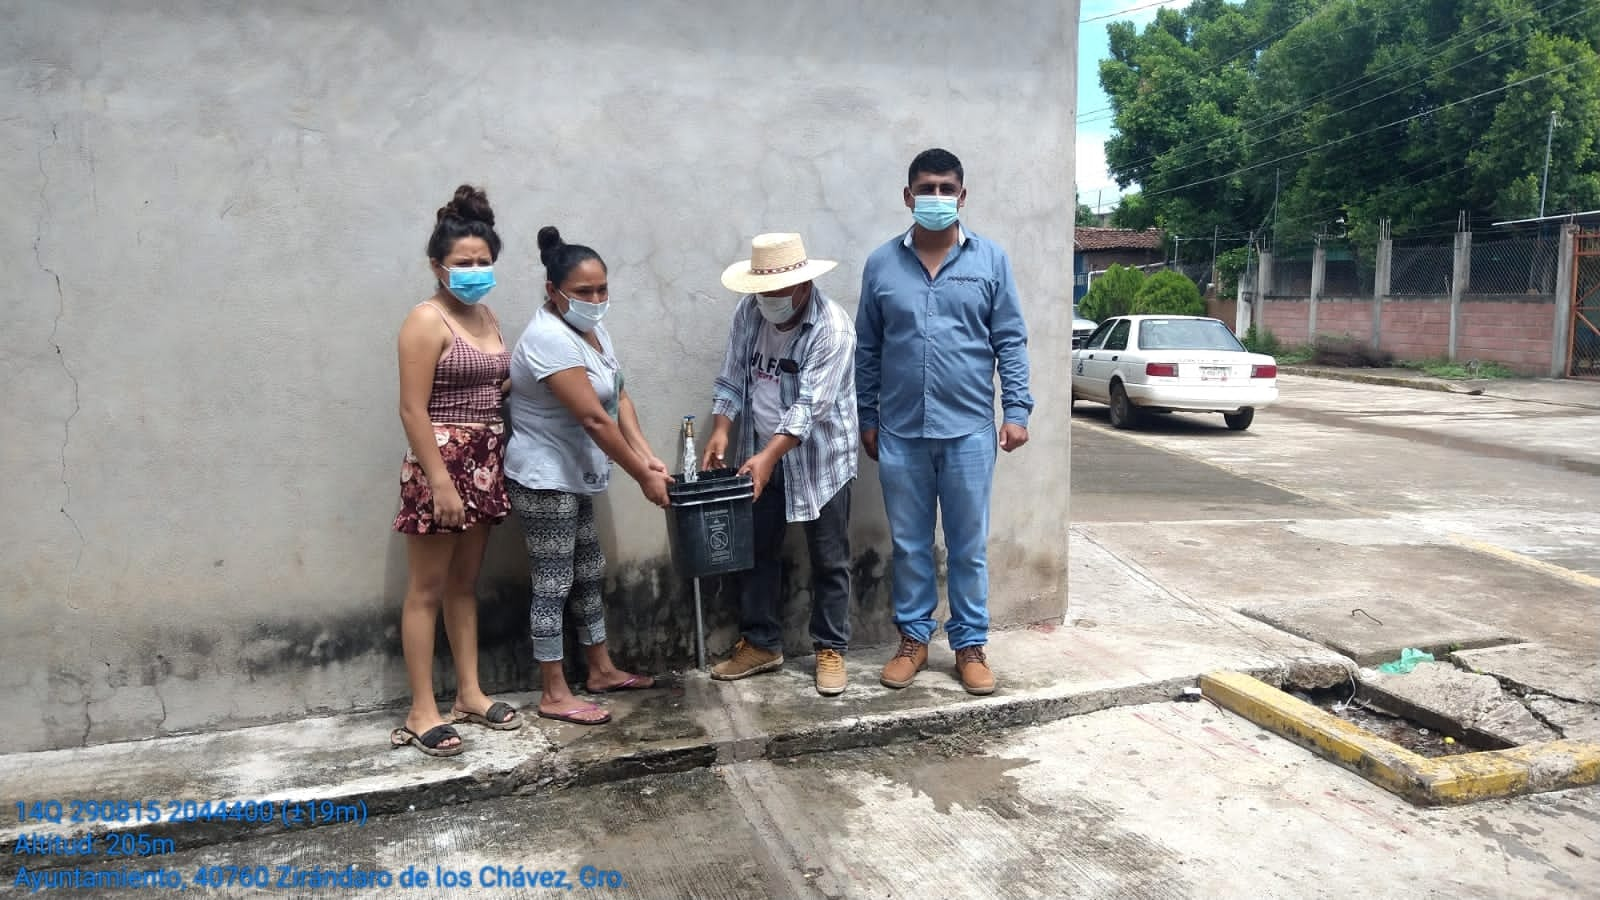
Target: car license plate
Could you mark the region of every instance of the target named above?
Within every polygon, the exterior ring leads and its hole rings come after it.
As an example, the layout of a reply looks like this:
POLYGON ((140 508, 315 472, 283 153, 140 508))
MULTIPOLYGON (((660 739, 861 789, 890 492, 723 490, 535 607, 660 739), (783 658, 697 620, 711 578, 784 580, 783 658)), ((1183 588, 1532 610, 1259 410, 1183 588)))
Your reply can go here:
POLYGON ((1229 367, 1208 367, 1204 366, 1200 369, 1202 380, 1226 380, 1229 373, 1229 367))

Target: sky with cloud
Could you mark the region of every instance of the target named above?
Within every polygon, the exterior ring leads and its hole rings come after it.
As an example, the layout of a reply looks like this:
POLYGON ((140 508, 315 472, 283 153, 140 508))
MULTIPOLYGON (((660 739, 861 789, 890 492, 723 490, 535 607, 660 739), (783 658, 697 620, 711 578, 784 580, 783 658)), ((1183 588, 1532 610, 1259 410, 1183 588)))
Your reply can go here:
POLYGON ((1109 210, 1123 191, 1106 171, 1104 143, 1111 135, 1111 124, 1108 99, 1100 87, 1098 73, 1099 63, 1110 56, 1106 25, 1116 21, 1131 21, 1141 26, 1153 20, 1159 7, 1185 7, 1191 0, 1167 0, 1158 4, 1148 0, 1081 0, 1079 35, 1077 104, 1079 117, 1076 139, 1076 178, 1080 202, 1093 206, 1099 203, 1102 210, 1109 210))

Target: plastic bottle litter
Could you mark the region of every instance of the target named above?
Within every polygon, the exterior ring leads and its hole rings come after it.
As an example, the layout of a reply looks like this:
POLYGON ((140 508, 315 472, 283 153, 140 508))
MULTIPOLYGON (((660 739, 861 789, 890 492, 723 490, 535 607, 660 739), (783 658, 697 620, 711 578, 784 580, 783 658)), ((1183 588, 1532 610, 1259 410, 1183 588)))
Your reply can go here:
POLYGON ((684 416, 681 428, 681 466, 682 480, 686 483, 692 483, 697 481, 698 469, 693 425, 695 416, 684 416))

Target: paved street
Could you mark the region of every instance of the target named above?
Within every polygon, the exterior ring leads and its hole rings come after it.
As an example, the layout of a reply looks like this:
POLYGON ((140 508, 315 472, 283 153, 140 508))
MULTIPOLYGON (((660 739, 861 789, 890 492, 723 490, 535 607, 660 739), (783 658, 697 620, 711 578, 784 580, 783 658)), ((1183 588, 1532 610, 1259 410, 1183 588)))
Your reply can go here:
MULTIPOLYGON (((184 851, 159 861, 189 878, 206 866, 356 868, 452 874, 459 887, 402 891, 286 890, 288 896, 540 897, 560 888, 512 886, 527 873, 557 870, 583 894, 636 898, 853 897, 1563 897, 1589 895, 1600 881, 1600 788, 1581 789, 1425 810, 1207 703, 1177 704, 1148 692, 1142 700, 1027 727, 996 731, 969 715, 953 731, 921 726, 922 742, 758 758, 623 781, 585 782, 513 796, 184 851)), ((1600 463, 1600 411, 1587 406, 1283 378, 1284 406, 1261 413, 1248 433, 1227 432, 1219 417, 1164 416, 1136 433, 1110 430, 1101 408, 1081 404, 1074 418, 1072 608, 1063 627, 1008 634, 996 660, 1004 694, 1045 689, 1038 672, 1079 685, 1161 684, 1182 672, 1328 657, 1256 621, 1267 613, 1309 627, 1362 625, 1380 640, 1408 641, 1413 628, 1453 645, 1479 639, 1578 662, 1553 674, 1568 697, 1550 726, 1588 735, 1600 695, 1593 650, 1600 642, 1600 482, 1587 467, 1600 463)), ((852 653, 852 687, 844 702, 810 696, 805 666, 731 686, 691 681, 683 705, 711 692, 763 734, 784 734, 817 717, 849 715, 860 726, 894 719, 893 702, 960 702, 946 671, 927 671, 913 690, 892 696, 870 682, 880 651, 852 653)), ((641 741, 646 731, 686 713, 625 714, 610 739, 641 741)), ((350 778, 375 777, 392 759, 354 764, 350 778)), ((578 749, 606 735, 545 733, 578 749)), ((257 755, 236 770, 267 767, 257 755)), ((262 894, 234 887, 216 896, 262 894)))

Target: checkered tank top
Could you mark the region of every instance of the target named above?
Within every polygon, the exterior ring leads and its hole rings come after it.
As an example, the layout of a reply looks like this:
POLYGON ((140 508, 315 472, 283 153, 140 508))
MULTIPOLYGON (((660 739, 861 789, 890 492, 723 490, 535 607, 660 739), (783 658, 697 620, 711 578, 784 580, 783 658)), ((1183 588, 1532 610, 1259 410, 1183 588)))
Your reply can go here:
MULTIPOLYGON (((492 423, 502 421, 500 386, 509 375, 510 349, 494 354, 483 352, 461 336, 446 313, 436 305, 425 300, 424 304, 436 310, 452 333, 453 339, 450 347, 437 361, 428 407, 430 420, 436 423, 492 423)), ((484 307, 494 325, 499 334, 498 320, 488 308, 484 307)))

